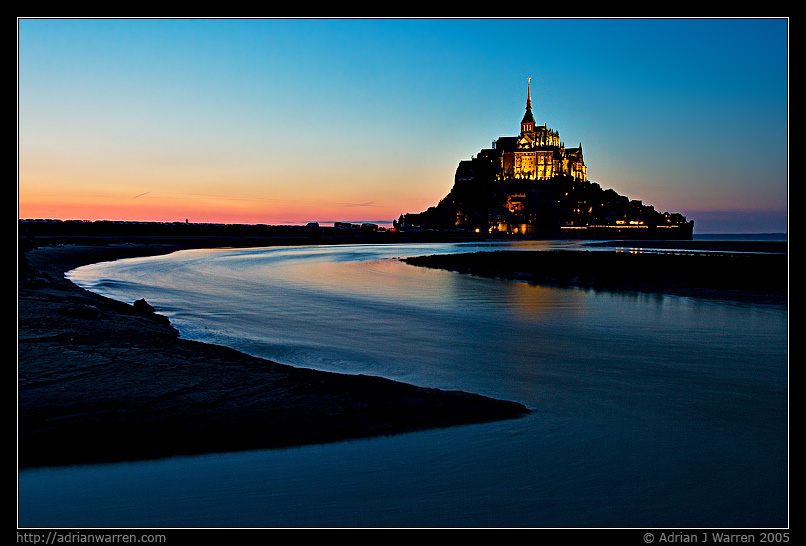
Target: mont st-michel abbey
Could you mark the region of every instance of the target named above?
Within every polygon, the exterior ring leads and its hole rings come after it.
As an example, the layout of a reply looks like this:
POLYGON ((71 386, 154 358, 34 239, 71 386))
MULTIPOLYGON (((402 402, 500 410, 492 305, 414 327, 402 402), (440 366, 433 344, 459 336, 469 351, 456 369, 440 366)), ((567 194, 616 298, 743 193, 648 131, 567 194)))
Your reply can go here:
POLYGON ((471 159, 459 162, 451 192, 435 206, 421 213, 401 215, 396 224, 402 230, 465 230, 495 234, 515 234, 557 238, 599 238, 692 239, 693 223, 678 213, 659 213, 653 207, 617 194, 613 189, 604 190, 597 184, 588 180, 581 142, 579 147, 568 148, 561 140, 558 132, 536 122, 532 109, 530 80, 527 84, 526 111, 521 121, 519 135, 498 137, 489 149, 483 149, 471 159))
POLYGON ((538 126, 535 121, 531 106, 530 84, 528 84, 526 110, 520 125, 520 135, 516 137, 500 137, 493 144, 493 148, 481 151, 475 160, 460 162, 456 180, 473 178, 475 165, 482 161, 496 166, 493 176, 495 180, 547 180, 557 177, 566 177, 583 182, 587 181, 586 170, 582 155, 582 147, 576 148, 566 148, 560 140, 558 132, 547 128, 545 124, 538 126))

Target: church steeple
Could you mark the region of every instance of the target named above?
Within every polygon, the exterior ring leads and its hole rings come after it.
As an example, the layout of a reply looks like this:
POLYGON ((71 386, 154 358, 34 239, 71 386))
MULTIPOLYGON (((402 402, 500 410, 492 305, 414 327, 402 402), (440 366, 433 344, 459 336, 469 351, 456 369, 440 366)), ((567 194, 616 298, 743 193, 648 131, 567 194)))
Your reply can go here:
POLYGON ((534 132, 535 126, 535 120, 532 113, 531 107, 530 86, 530 82, 531 78, 529 77, 527 80, 527 96, 526 111, 523 118, 521 122, 521 132, 522 134, 534 132))

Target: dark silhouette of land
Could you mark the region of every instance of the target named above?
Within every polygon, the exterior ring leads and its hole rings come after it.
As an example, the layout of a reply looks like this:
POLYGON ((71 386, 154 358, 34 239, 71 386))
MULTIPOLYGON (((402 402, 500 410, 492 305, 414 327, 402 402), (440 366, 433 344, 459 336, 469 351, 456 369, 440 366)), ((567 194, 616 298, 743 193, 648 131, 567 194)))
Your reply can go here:
POLYGON ((788 291, 788 259, 786 242, 703 242, 698 244, 651 241, 640 243, 643 247, 654 251, 635 252, 603 250, 500 251, 412 257, 403 259, 408 264, 449 270, 480 276, 527 281, 536 284, 624 292, 660 293, 761 303, 786 304, 788 291), (697 248, 710 250, 706 252, 694 252, 697 248))
POLYGON ((604 189, 594 182, 573 180, 567 177, 556 177, 545 181, 495 180, 482 169, 476 168, 476 176, 471 180, 460 179, 461 173, 457 172, 457 180, 448 194, 436 205, 416 214, 408 213, 400 216, 396 223, 403 230, 421 230, 449 231, 459 229, 495 234, 526 234, 545 239, 656 239, 689 240, 693 238, 693 221, 689 221, 680 213, 659 213, 653 207, 619 194, 611 189, 604 189))

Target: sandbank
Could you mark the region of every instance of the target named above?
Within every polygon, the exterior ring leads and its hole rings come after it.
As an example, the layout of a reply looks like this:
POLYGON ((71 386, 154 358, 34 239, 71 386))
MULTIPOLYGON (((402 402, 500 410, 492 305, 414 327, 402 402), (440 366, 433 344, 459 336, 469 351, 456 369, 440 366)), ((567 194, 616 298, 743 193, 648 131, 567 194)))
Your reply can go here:
MULTIPOLYGON (((787 305, 788 299, 788 257, 786 243, 772 242, 623 241, 625 250, 550 250, 531 252, 509 250, 409 257, 401 260, 412 265, 449 270, 484 277, 523 281, 539 285, 633 294, 661 294, 759 304, 787 305), (653 249, 648 252, 633 249, 653 249)), ((614 246, 613 242, 591 243, 591 246, 614 246)))

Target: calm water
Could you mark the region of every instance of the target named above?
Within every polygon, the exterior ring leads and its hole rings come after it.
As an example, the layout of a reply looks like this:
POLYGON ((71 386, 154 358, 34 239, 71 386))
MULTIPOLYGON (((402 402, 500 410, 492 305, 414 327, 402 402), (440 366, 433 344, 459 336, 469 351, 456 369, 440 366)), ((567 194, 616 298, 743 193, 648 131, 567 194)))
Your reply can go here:
MULTIPOLYGON (((80 268, 69 275, 77 284, 126 302, 143 297, 169 318, 184 337, 219 343, 280 362, 324 370, 377 375, 421 385, 469 391, 522 402, 535 411, 525 419, 293 449, 179 458, 158 461, 26 471, 19 476, 19 522, 21 526, 226 527, 326 526, 739 527, 786 526, 788 519, 787 308, 661 296, 608 294, 478 278, 406 265, 394 258, 409 255, 478 250, 478 245, 370 245, 183 251, 168 256, 125 260, 80 268)), ((548 242, 515 246, 523 251, 563 245, 548 242)))

